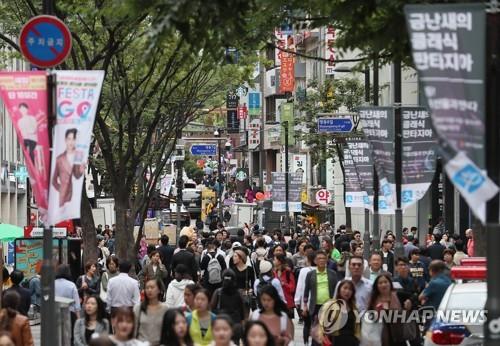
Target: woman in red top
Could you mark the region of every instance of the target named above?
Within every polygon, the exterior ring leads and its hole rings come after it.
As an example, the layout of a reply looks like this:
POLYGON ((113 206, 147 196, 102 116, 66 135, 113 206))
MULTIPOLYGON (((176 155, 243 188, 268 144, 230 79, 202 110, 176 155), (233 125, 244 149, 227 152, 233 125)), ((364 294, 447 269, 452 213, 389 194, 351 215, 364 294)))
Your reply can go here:
POLYGON ((288 263, 285 255, 279 254, 274 256, 275 277, 280 280, 283 290, 290 319, 293 319, 294 315, 294 308, 295 306, 294 299, 296 284, 294 274, 292 270, 288 267, 288 263))

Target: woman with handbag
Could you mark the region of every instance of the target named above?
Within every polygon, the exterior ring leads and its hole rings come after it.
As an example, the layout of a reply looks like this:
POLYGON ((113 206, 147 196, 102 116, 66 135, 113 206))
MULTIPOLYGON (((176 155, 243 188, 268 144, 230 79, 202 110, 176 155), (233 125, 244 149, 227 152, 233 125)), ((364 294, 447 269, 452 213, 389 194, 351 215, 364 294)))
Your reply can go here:
POLYGON ((240 291, 243 297, 245 305, 249 311, 252 306, 252 300, 254 296, 252 288, 254 284, 255 280, 255 274, 254 270, 252 266, 247 265, 247 261, 248 257, 247 252, 242 248, 235 248, 230 263, 230 267, 235 274, 235 278, 236 286, 240 291))
MULTIPOLYGON (((396 316, 399 314, 390 313, 390 310, 397 311, 401 311, 403 308, 400 303, 394 288, 391 276, 385 273, 379 275, 376 279, 374 283, 368 310, 374 310, 378 312, 379 322, 383 323, 380 338, 381 346, 406 346, 406 343, 404 330, 406 323, 402 323, 405 321, 391 321, 383 320, 382 317, 389 316, 396 316)), ((405 302, 405 308, 408 308, 407 303, 409 302, 405 302)), ((367 325, 372 323, 363 321, 367 325)))

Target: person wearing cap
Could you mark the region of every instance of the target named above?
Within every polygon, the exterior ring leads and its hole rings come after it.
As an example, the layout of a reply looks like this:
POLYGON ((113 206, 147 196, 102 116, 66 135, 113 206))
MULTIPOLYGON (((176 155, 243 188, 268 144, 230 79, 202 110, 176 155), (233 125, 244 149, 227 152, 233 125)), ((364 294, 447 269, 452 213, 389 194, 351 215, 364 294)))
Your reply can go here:
POLYGON ((265 260, 261 260, 259 264, 259 268, 260 276, 256 279, 254 283, 253 290, 254 294, 258 297, 259 293, 259 285, 270 284, 275 287, 282 301, 286 304, 286 300, 280 280, 274 277, 273 268, 273 264, 269 261, 265 260))

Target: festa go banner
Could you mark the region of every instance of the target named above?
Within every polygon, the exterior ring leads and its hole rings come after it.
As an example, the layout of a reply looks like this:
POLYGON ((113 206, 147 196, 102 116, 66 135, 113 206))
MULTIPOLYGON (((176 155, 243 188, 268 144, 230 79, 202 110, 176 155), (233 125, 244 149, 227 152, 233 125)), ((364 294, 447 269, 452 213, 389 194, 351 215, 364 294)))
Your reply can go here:
POLYGON ((302 173, 272 172, 272 211, 277 212, 285 212, 287 203, 286 196, 285 174, 289 174, 289 195, 288 204, 290 212, 301 212, 302 210, 301 194, 302 182, 302 173))
POLYGON ((346 140, 347 148, 357 174, 359 183, 366 195, 364 198, 364 208, 372 210, 373 208, 373 197, 374 193, 373 186, 373 161, 371 157, 369 143, 365 140, 361 138, 347 138, 346 140))
POLYGON ((485 223, 485 203, 498 193, 498 187, 488 177, 485 171, 485 127, 484 123, 485 105, 485 79, 486 23, 485 4, 405 5, 405 13, 412 49, 413 60, 422 85, 426 101, 431 112, 431 118, 439 140, 441 155, 445 162, 444 168, 452 182, 462 195, 478 219, 485 223))
POLYGON ((43 71, 34 71, 32 72, 0 72, 0 95, 5 105, 14 127, 25 158, 26 165, 34 195, 42 221, 45 222, 47 218, 49 181, 48 181, 50 158, 47 115, 47 73, 43 71))
POLYGON ((49 196, 49 209, 48 221, 51 226, 62 220, 80 218, 80 206, 84 175, 87 163, 92 132, 100 94, 104 78, 104 71, 56 71, 56 99, 57 121, 54 130, 53 155, 51 165, 51 174, 49 196))

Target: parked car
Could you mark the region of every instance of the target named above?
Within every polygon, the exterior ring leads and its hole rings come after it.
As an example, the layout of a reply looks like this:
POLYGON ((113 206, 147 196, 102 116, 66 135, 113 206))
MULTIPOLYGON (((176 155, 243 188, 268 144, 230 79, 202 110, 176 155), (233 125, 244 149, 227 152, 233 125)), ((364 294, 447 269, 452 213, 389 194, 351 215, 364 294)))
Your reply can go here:
POLYGON ((483 268, 475 266, 459 266, 451 268, 451 277, 457 281, 449 286, 440 303, 438 314, 432 321, 429 329, 426 333, 423 346, 451 345, 464 346, 478 346, 483 345, 484 334, 483 331, 483 324, 485 316, 480 314, 484 308, 487 297, 487 286, 485 281, 485 263, 483 268), (469 282, 462 282, 462 280, 473 280, 469 282))
MULTIPOLYGON (((198 187, 196 183, 192 180, 184 181, 184 187, 182 191, 182 198, 183 204, 191 215, 195 218, 199 218, 201 213, 202 199, 202 189, 198 187)), ((176 197, 177 193, 176 188, 172 188, 172 195, 176 197)))

